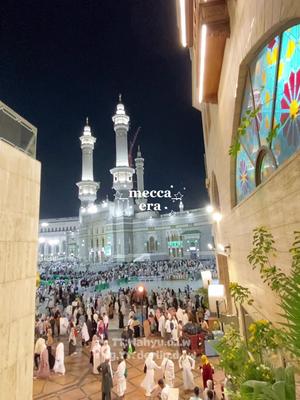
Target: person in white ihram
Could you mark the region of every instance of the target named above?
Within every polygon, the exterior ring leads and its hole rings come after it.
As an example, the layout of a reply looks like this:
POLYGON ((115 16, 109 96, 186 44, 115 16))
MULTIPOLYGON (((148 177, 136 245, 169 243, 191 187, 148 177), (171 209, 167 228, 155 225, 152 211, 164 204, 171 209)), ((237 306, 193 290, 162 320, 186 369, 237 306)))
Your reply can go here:
POLYGON ((169 341, 171 338, 172 329, 171 328, 171 316, 172 315, 168 314, 168 317, 165 323, 166 340, 169 341))
POLYGON ((141 384, 141 385, 146 391, 146 396, 150 396, 152 391, 155 386, 154 375, 155 369, 160 370, 160 368, 155 362, 153 359, 154 357, 154 353, 152 352, 150 353, 149 353, 145 361, 146 373, 146 375, 141 384))
POLYGON ((183 326, 187 324, 189 322, 189 318, 187 312, 185 310, 183 311, 182 322, 183 326))
POLYGON ((183 312, 184 310, 179 306, 176 312, 176 317, 178 322, 181 321, 183 321, 183 312))
POLYGON ((171 354, 169 353, 165 353, 164 357, 161 364, 162 374, 163 377, 166 384, 167 385, 170 387, 174 387, 175 372, 174 371, 174 363, 171 358, 171 354))
POLYGON ((164 338, 165 334, 165 318, 164 314, 161 314, 160 318, 159 316, 158 325, 158 331, 159 331, 162 338, 164 338))
POLYGON ((84 322, 81 330, 82 340, 82 345, 87 345, 90 339, 89 332, 88 334, 88 329, 86 323, 87 322, 84 322))
POLYGON ((117 389, 117 394, 120 399, 124 398, 127 386, 127 382, 126 380, 127 376, 127 372, 126 363, 127 354, 125 353, 120 361, 118 365, 118 367, 114 376, 116 381, 117 389))
POLYGON ((55 363, 53 368, 54 372, 60 374, 64 375, 65 374, 64 355, 64 344, 61 342, 57 345, 55 359, 55 363))
POLYGON ((96 340, 92 350, 93 356, 93 373, 95 374, 99 374, 98 367, 100 366, 101 362, 101 347, 99 341, 100 340, 96 340))
POLYGON ((107 359, 111 360, 111 351, 110 346, 107 340, 104 340, 104 343, 101 348, 101 363, 102 363, 107 359))
POLYGON ((193 390, 195 386, 194 381, 194 379, 192 371, 195 367, 195 361, 192 357, 187 354, 186 350, 183 350, 181 357, 179 359, 179 366, 181 370, 182 368, 182 373, 184 386, 184 390, 193 390))
POLYGON ((172 340, 176 345, 178 342, 178 325, 177 321, 175 317, 173 317, 170 323, 171 329, 171 336, 172 340))

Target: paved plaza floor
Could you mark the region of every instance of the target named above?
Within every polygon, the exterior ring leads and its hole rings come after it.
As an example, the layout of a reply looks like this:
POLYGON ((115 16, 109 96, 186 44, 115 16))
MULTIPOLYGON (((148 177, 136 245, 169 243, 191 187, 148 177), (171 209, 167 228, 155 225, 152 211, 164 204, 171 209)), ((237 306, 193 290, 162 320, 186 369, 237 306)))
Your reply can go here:
MULTIPOLYGON (((33 385, 34 400, 80 400, 82 399, 97 400, 101 399, 101 387, 100 376, 92 374, 92 367, 89 362, 90 352, 89 347, 83 349, 78 344, 78 354, 74 356, 66 356, 65 359, 66 372, 65 376, 61 376, 52 374, 48 380, 42 380, 34 379, 33 385)), ((158 342, 149 342, 145 345, 139 341, 136 353, 130 356, 127 361, 128 376, 127 381, 127 390, 125 400, 131 400, 146 399, 145 392, 140 385, 145 375, 143 371, 144 365, 144 358, 150 351, 157 352, 157 358, 165 351, 172 352, 175 365, 175 387, 178 387, 180 391, 179 400, 188 400, 193 393, 184 393, 183 386, 182 372, 179 369, 177 358, 178 359, 177 348, 168 347, 159 340, 158 342)), ((112 352, 118 355, 121 350, 120 343, 116 339, 120 337, 120 331, 114 328, 110 333, 110 344, 112 352)), ((217 367, 218 359, 214 357, 211 361, 215 367, 215 379, 218 394, 220 391, 220 386, 224 378, 223 374, 217 367)), ((196 367, 194 371, 195 385, 202 387, 202 381, 199 368, 199 356, 196 361, 196 367)), ((112 400, 118 399, 114 386, 112 393, 112 400)), ((117 369, 117 361, 112 361, 113 370, 117 369)), ((160 378, 159 371, 156 371, 156 381, 160 378)), ((68 349, 68 345, 65 339, 65 353, 68 349)), ((162 358, 156 360, 159 366, 162 358)), ((160 339, 155 337, 149 339, 160 339)))

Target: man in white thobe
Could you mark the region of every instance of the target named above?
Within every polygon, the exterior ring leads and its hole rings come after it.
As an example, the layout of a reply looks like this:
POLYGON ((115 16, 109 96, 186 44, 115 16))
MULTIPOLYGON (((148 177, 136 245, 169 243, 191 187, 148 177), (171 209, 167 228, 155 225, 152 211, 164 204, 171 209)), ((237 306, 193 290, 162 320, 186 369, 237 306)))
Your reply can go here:
POLYGON ((193 390, 195 386, 194 381, 194 379, 192 371, 195 367, 195 362, 193 358, 187 354, 186 350, 183 350, 181 357, 179 359, 179 366, 181 370, 182 368, 182 373, 184 385, 184 390, 193 390))
POLYGON ((183 327, 185 325, 189 322, 189 318, 187 312, 185 311, 183 311, 182 323, 183 327))
POLYGON ((146 374, 141 384, 141 386, 145 389, 146 393, 146 398, 147 396, 151 396, 151 393, 155 386, 154 378, 155 374, 155 370, 160 370, 160 368, 155 362, 153 359, 154 357, 154 353, 152 352, 150 353, 149 353, 145 361, 146 370, 146 374))
POLYGON ((93 373, 95 374, 99 374, 98 367, 100 366, 101 362, 101 347, 99 341, 100 340, 96 340, 92 350, 93 356, 93 373))
POLYGON ((126 363, 127 354, 125 353, 123 357, 120 361, 118 365, 117 372, 116 370, 115 376, 117 388, 117 392, 119 399, 123 399, 125 395, 127 384, 126 380, 127 376, 126 363))
POLYGON ((107 340, 104 340, 104 342, 101 348, 101 363, 102 363, 107 359, 111 360, 111 350, 107 340))
POLYGON ((165 317, 163 313, 159 318, 158 323, 158 331, 159 331, 162 338, 164 338, 165 334, 165 317))
POLYGON ((184 310, 179 306, 176 312, 176 317, 178 322, 181 321, 183 321, 183 312, 184 310))
POLYGON ((171 331, 172 333, 171 324, 171 317, 169 314, 167 321, 166 319, 165 326, 166 339, 168 342, 171 338, 171 331))
POLYGON ((171 337, 173 342, 177 344, 178 342, 178 325, 177 321, 175 317, 173 317, 171 321, 171 337))
POLYGON ((175 372, 174 371, 174 363, 171 358, 171 354, 169 353, 165 353, 164 357, 161 364, 162 375, 166 384, 170 387, 174 387, 175 372))

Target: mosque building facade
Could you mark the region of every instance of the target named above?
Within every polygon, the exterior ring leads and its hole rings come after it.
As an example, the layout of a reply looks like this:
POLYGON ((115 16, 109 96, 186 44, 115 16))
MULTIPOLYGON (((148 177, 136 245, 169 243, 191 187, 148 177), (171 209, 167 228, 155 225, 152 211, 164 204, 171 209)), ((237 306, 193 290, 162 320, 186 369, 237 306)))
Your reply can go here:
POLYGON ((127 138, 130 118, 126 113, 125 108, 120 95, 115 114, 112 118, 116 141, 116 164, 110 171, 113 183, 114 199, 97 202, 97 192, 100 187, 100 183, 94 181, 93 166, 93 152, 96 139, 93 135, 88 120, 80 138, 82 153, 82 172, 81 181, 77 183, 80 205, 78 217, 47 219, 40 220, 39 251, 39 261, 73 257, 77 257, 84 262, 96 263, 113 262, 130 262, 136 260, 158 260, 174 258, 195 259, 210 259, 214 256, 208 246, 211 241, 211 218, 204 208, 189 210, 184 210, 183 197, 179 192, 175 194, 170 190, 145 190, 144 183, 144 160, 139 146, 134 163, 135 168, 129 163, 128 144, 127 138), (163 214, 159 212, 160 208, 159 200, 164 197, 168 199, 178 211, 173 211, 163 214), (137 184, 134 188, 134 177, 135 173, 137 184))

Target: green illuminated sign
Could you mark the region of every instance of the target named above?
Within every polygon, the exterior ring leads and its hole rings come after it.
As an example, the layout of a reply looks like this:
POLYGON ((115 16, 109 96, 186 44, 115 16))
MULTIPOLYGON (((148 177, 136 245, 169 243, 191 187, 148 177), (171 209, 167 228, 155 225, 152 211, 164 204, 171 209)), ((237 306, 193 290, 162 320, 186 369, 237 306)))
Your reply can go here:
POLYGON ((181 241, 169 241, 168 243, 168 247, 171 248, 179 248, 183 247, 183 242, 181 241))

